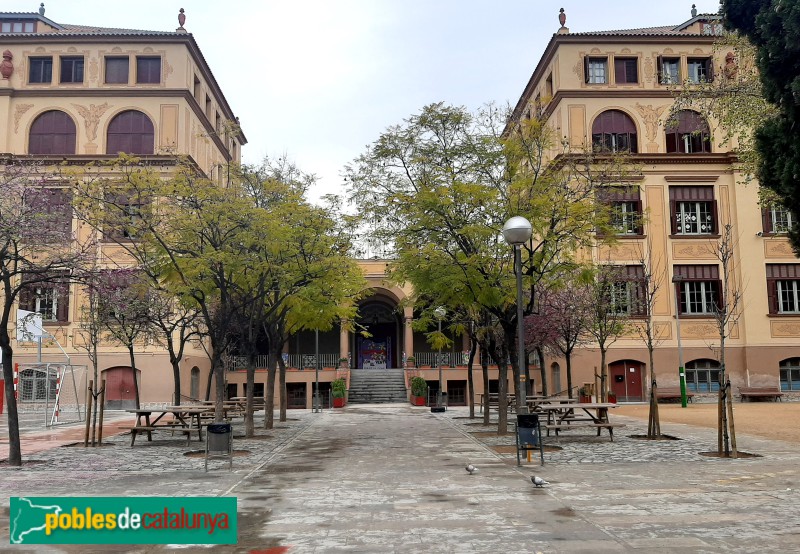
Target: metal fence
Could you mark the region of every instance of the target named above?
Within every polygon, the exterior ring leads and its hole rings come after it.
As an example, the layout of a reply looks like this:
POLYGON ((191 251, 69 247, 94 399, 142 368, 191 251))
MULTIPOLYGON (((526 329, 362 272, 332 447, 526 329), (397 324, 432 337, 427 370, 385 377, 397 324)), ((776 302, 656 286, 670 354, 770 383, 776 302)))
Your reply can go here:
MULTIPOLYGON (((301 369, 314 369, 316 360, 314 354, 284 354, 284 362, 287 367, 301 369)), ((338 367, 339 353, 326 353, 320 355, 320 368, 329 367, 338 367)), ((228 369, 232 371, 244 371, 246 368, 246 357, 242 356, 232 356, 229 363, 228 369)), ((268 367, 268 355, 258 355, 256 358, 256 368, 262 369, 268 367)))

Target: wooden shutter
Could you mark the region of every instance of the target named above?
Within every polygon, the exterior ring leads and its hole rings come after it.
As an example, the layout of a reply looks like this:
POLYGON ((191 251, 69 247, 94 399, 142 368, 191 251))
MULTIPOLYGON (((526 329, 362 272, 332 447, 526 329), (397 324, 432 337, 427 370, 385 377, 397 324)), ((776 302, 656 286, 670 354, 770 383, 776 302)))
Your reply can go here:
POLYGON ((637 220, 636 232, 639 236, 644 234, 643 223, 643 208, 641 199, 640 198, 636 200, 637 220))
POLYGON ((714 66, 712 58, 708 58, 706 61, 706 67, 707 81, 711 83, 714 79, 714 66))
POLYGON ((777 279, 767 279, 767 287, 769 310, 769 314, 777 314, 779 311, 778 306, 777 283, 777 279))
POLYGON ((69 301, 70 297, 69 292, 69 283, 55 283, 57 298, 58 298, 56 318, 58 322, 69 322, 69 301))
POLYGON ((24 283, 24 276, 23 278, 23 285, 20 289, 18 295, 18 299, 19 309, 29 311, 34 311, 34 295, 30 285, 24 283))
POLYGON ((769 234, 773 233, 772 211, 770 207, 762 207, 761 211, 762 221, 762 230, 764 234, 769 234))
POLYGON ((720 227, 718 217, 718 204, 716 200, 711 200, 712 216, 712 233, 719 234, 720 227))
POLYGON ((663 84, 664 80, 663 73, 663 56, 658 56, 657 59, 657 80, 658 84, 663 84))
POLYGON ((589 84, 589 60, 588 56, 584 56, 583 61, 584 69, 584 73, 585 83, 589 84))
POLYGON ((670 212, 671 234, 675 236, 678 232, 677 225, 676 202, 674 199, 670 199, 670 212))

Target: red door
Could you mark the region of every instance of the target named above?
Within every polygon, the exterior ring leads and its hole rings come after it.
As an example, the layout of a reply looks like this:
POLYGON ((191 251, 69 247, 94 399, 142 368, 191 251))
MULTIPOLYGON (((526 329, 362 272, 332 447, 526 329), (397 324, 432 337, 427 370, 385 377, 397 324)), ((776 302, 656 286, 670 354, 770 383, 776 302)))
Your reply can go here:
POLYGON ((103 375, 106 380, 106 389, 105 400, 106 408, 111 409, 130 409, 135 408, 135 393, 132 369, 129 367, 115 367, 103 371, 103 375))
POLYGON ((615 393, 618 401, 641 401, 643 397, 643 386, 642 381, 643 367, 643 363, 631 360, 624 360, 610 364, 609 368, 610 390, 615 393))

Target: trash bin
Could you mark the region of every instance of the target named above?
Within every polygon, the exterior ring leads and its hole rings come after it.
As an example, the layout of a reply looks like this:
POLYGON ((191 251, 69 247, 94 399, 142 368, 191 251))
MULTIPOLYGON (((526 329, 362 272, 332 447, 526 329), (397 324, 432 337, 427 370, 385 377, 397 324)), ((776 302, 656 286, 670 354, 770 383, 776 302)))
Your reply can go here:
POLYGON ((232 470, 233 447, 233 436, 232 425, 228 423, 217 423, 208 425, 207 429, 206 440, 205 470, 208 471, 208 459, 228 459, 229 463, 229 470, 232 470))
POLYGON ((541 436, 539 418, 539 414, 517 414, 516 430, 516 436, 517 456, 518 466, 521 465, 520 452, 527 452, 538 449, 540 452, 541 464, 544 465, 543 450, 543 445, 541 440, 541 436))

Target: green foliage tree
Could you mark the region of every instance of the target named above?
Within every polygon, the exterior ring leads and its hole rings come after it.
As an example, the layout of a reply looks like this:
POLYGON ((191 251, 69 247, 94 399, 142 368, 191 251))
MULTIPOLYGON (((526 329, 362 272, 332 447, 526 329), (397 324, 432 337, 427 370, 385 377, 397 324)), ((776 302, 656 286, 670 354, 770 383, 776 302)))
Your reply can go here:
MULTIPOLYGON (((764 119, 758 126, 755 135, 755 143, 759 158, 756 174, 761 185, 775 193, 786 208, 800 215, 800 186, 798 179, 800 164, 800 59, 797 52, 800 44, 800 0, 773 0, 756 2, 745 0, 722 0, 721 10, 725 25, 745 36, 756 49, 755 56, 765 99, 776 108, 777 113, 764 119)), ((788 232, 795 252, 800 253, 800 227, 796 226, 788 232)))
POLYGON ((444 305, 450 314, 466 306, 478 311, 485 310, 502 340, 488 340, 484 346, 499 368, 499 433, 506 433, 507 359, 511 360, 514 373, 520 371, 516 353, 516 295, 511 248, 503 242, 500 232, 505 221, 513 215, 524 215, 533 225, 533 239, 522 247, 526 295, 524 314, 534 311, 535 289, 575 265, 579 250, 596 246, 595 229, 606 230, 610 219, 594 198, 597 186, 618 179, 624 167, 614 155, 595 156, 590 152, 571 152, 553 138, 551 129, 543 119, 533 118, 507 125, 507 113, 489 105, 476 113, 439 103, 427 106, 401 124, 389 128, 346 171, 350 186, 351 197, 374 226, 371 233, 396 247, 397 259, 389 265, 390 277, 398 282, 411 282, 417 291, 425 291, 431 306, 444 305))

